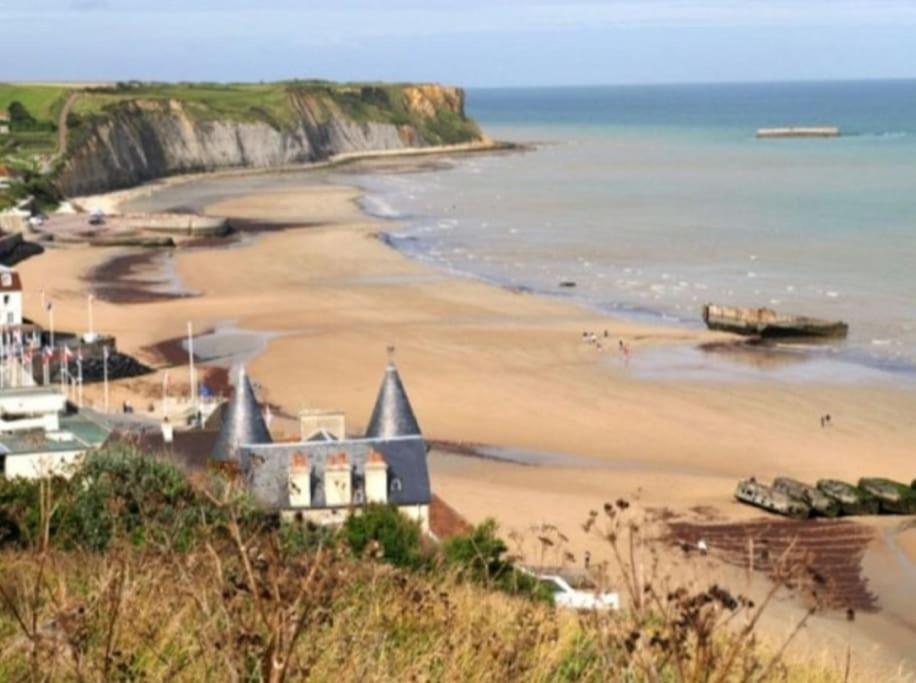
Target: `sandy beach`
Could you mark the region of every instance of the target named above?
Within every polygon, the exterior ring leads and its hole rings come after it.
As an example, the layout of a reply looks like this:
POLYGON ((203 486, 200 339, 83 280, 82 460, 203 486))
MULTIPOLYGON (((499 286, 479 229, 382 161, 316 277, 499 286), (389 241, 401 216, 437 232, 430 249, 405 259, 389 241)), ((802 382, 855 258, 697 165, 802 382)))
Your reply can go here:
MULTIPOLYGON (((639 373, 641 360, 658 351, 729 339, 720 334, 623 322, 571 304, 450 276, 401 256, 376 237, 391 226, 365 217, 356 206, 357 189, 319 184, 304 174, 302 186, 235 197, 206 207, 211 215, 306 226, 247 236, 225 247, 181 248, 150 262, 141 258, 131 278, 155 282, 173 295, 128 302, 116 300, 89 274, 112 259, 138 253, 123 249, 78 247, 55 248, 18 266, 26 286, 25 315, 44 323, 38 284, 54 302, 58 329, 86 329, 86 294, 96 290, 95 327, 117 336, 119 348, 161 368, 155 375, 116 383, 111 394, 115 406, 127 397, 140 407, 156 401, 165 368, 151 347, 184 334, 189 320, 199 333, 226 326, 257 333, 264 349, 248 362, 248 372, 260 386, 263 398, 282 410, 271 426, 275 437, 294 436, 297 424, 289 418, 305 407, 343 409, 351 431, 359 432, 367 422, 390 344, 427 439, 503 447, 517 454, 516 462, 502 462, 433 451, 430 460, 434 491, 473 523, 494 516, 504 530, 525 533, 540 523, 553 523, 570 537, 569 549, 599 557, 608 550, 579 528, 590 510, 621 497, 638 500, 643 507, 693 517, 708 515, 720 520, 743 520, 761 516, 731 499, 737 478, 788 475, 807 480, 881 475, 909 481, 914 477, 916 393, 890 384, 861 382, 697 381, 639 373), (583 331, 596 331, 606 347, 603 353, 581 339, 583 331), (547 465, 525 465, 526 454, 552 454, 547 465), (633 349, 628 363, 616 348, 620 339, 633 349), (834 426, 822 430, 818 417, 830 412, 834 426)), ((887 664, 905 655, 914 636, 914 532, 897 533, 894 520, 874 521, 876 541, 863 562, 885 610, 858 620, 861 651, 883 642, 887 664), (893 552, 902 584, 872 555, 893 552)), ((173 392, 187 391, 187 370, 181 365, 170 370, 173 392)), ((102 388, 93 386, 86 395, 98 405, 102 388)))

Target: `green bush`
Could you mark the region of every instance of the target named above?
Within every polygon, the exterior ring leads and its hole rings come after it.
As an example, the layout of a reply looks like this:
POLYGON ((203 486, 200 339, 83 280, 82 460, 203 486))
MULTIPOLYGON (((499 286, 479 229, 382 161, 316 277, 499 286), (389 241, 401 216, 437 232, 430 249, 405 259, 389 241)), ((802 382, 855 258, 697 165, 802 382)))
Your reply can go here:
POLYGON ((458 569, 464 577, 477 583, 495 587, 506 593, 523 595, 547 601, 552 600, 549 592, 533 577, 518 570, 506 555, 508 549, 506 545, 496 534, 497 526, 495 520, 489 519, 466 534, 453 536, 444 543, 443 554, 447 563, 458 569))
POLYGON ((359 513, 350 515, 343 526, 342 537, 354 554, 361 556, 366 552, 369 545, 374 542, 378 544, 384 561, 399 567, 419 568, 426 562, 421 546, 421 536, 419 526, 400 513, 394 505, 371 504, 364 507, 359 513))
MULTIPOLYGON (((12 544, 23 546, 33 543, 41 532, 41 489, 49 485, 51 506, 49 528, 51 542, 62 548, 104 552, 117 540, 125 540, 137 546, 167 546, 183 552, 191 548, 195 540, 210 526, 222 526, 226 521, 226 512, 210 499, 198 492, 175 466, 154 456, 143 454, 127 446, 89 452, 71 479, 54 478, 46 481, 0 478, 0 546, 12 544)), ((272 523, 269 516, 257 513, 243 500, 239 504, 244 524, 263 526, 272 523)))
POLYGON ((63 197, 50 176, 31 168, 22 169, 22 176, 10 185, 8 192, 11 197, 16 200, 24 199, 30 196, 34 198, 39 209, 43 211, 50 211, 57 207, 63 197))

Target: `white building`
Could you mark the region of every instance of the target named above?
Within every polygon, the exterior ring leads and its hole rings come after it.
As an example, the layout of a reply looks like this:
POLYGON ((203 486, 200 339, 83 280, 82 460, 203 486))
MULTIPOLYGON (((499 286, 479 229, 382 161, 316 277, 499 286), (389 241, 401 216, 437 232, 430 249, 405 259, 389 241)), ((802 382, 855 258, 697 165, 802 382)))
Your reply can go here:
POLYGON ((109 429, 84 414, 67 414, 65 396, 51 387, 26 387, 0 390, 0 476, 11 477, 37 478, 54 474, 68 476, 82 455, 91 448, 101 445, 108 437, 109 429))
POLYGON ((23 296, 21 280, 19 274, 14 270, 4 266, 0 266, 0 301, 0 326, 17 327, 22 325, 23 317, 23 296))

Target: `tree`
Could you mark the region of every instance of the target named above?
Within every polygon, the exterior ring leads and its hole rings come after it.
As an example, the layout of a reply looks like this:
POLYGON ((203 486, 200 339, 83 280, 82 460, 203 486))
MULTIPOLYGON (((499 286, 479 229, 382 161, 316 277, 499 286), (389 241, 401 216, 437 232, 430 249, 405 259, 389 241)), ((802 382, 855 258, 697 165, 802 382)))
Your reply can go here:
POLYGON ((25 106, 20 101, 14 101, 10 103, 7 110, 10 120, 12 130, 28 130, 34 128, 37 124, 36 119, 30 114, 25 106))
POLYGON ((419 526, 401 514, 395 506, 372 504, 367 506, 358 514, 354 514, 349 517, 343 527, 343 537, 355 555, 362 555, 371 542, 376 542, 380 547, 385 561, 395 566, 417 568, 423 563, 423 556, 421 550, 419 526))

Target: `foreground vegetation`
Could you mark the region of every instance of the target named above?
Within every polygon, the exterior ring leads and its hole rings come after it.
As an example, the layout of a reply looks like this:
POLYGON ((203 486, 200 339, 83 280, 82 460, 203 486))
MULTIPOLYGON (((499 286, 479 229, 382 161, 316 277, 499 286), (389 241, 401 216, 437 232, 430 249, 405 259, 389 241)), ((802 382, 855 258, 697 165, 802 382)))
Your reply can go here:
MULTIPOLYGON (((669 589, 644 580, 633 563, 644 542, 624 500, 591 515, 586 525, 604 535, 618 562, 597 570, 626 591, 630 608, 620 613, 574 615, 556 611, 535 583, 515 569, 491 522, 438 547, 424 543, 417 528, 390 508, 372 507, 351 518, 340 531, 278 524, 272 516, 259 511, 226 479, 216 476, 192 484, 171 466, 127 449, 94 453, 71 481, 0 482, 0 680, 153 681, 437 680, 636 681, 841 680, 840 672, 785 665, 779 652, 765 652, 756 641, 755 625, 763 608, 715 586, 669 589)), ((540 542, 553 544, 557 531, 544 528, 540 542)))

